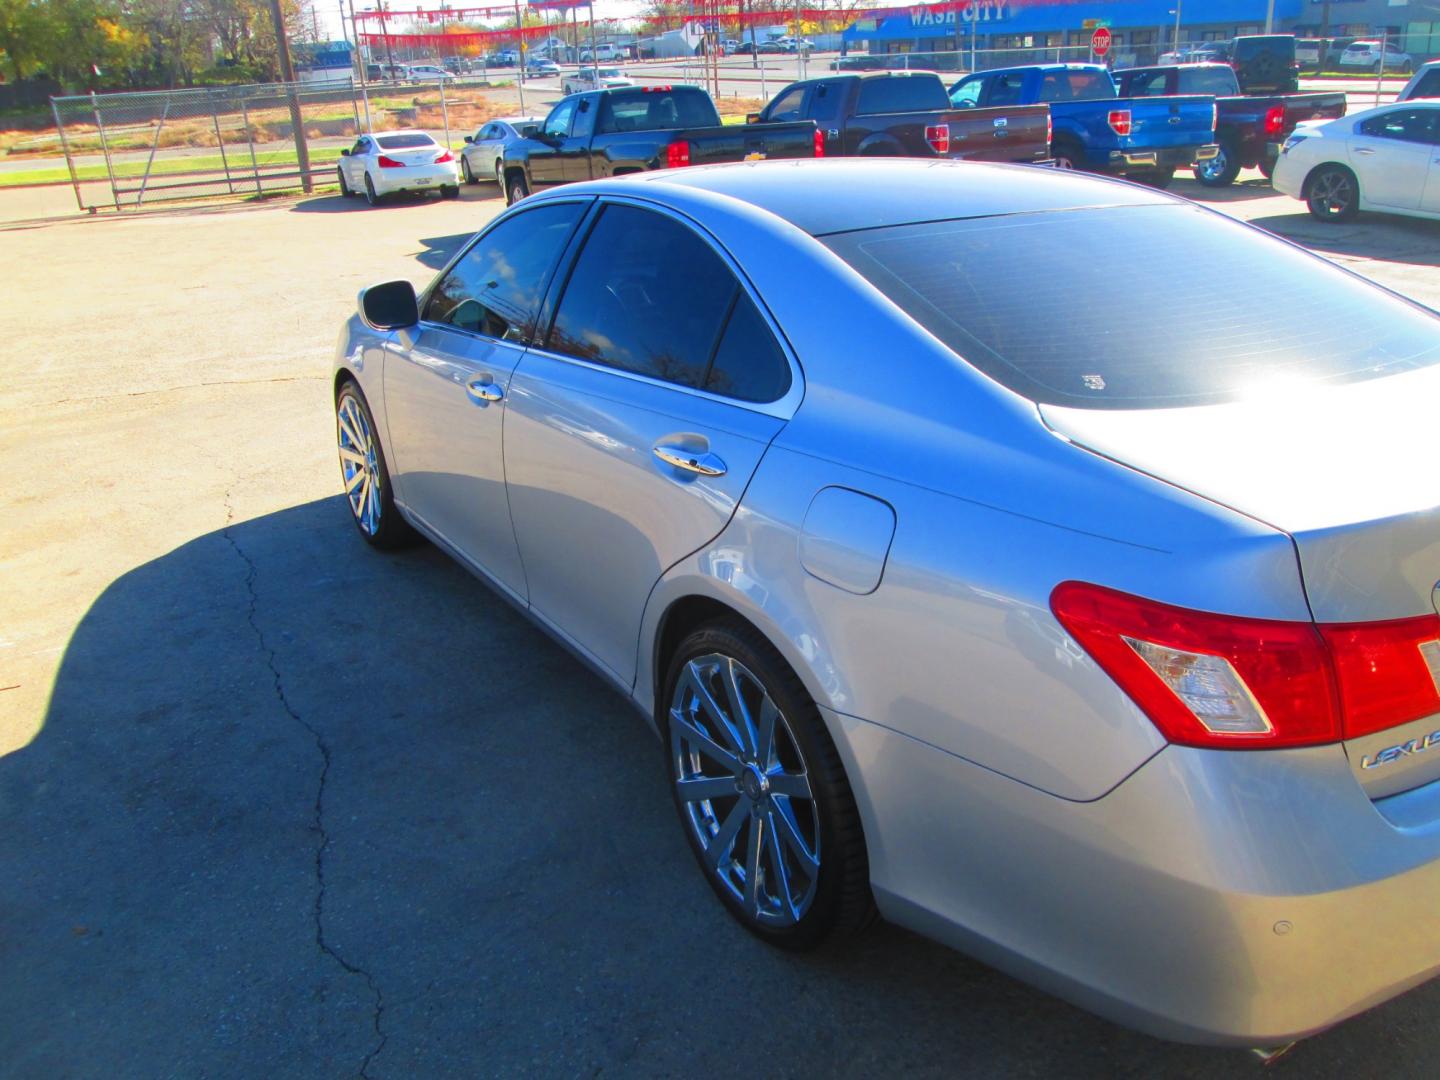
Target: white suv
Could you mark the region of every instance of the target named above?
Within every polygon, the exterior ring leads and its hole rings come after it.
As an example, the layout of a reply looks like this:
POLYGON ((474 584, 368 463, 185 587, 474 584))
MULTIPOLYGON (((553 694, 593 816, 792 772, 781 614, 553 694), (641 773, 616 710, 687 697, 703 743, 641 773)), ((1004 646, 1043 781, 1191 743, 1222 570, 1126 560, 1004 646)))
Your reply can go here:
MULTIPOLYGON (((1344 49, 1339 60, 1339 66, 1366 68, 1378 72, 1382 69, 1382 42, 1373 40, 1360 40, 1352 43, 1344 49)), ((1383 71, 1407 73, 1413 69, 1413 61, 1410 55, 1400 51, 1387 42, 1383 47, 1383 71)))

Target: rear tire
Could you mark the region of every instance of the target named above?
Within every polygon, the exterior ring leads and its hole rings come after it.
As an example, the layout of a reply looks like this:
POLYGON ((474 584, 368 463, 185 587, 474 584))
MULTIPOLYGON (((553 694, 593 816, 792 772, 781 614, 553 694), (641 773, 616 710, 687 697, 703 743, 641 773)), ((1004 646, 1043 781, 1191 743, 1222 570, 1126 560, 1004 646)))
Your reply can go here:
POLYGON ((1197 163, 1193 168, 1194 176, 1203 186, 1217 188, 1231 185, 1237 177, 1241 168, 1238 151, 1232 139, 1219 140, 1220 151, 1216 158, 1206 162, 1197 163))
POLYGON ((1081 171, 1084 167, 1084 158, 1082 149, 1076 144, 1064 141, 1054 143, 1051 155, 1057 169, 1068 171, 1081 171))
POLYGON ((766 943, 790 950, 811 950, 828 939, 857 933, 875 920, 876 911, 869 884, 868 858, 858 810, 838 753, 817 708, 798 677, 766 638, 739 619, 723 619, 701 626, 684 639, 671 660, 656 716, 664 737, 673 798, 687 839, 707 881, 734 918, 766 943), (700 783, 716 789, 702 797, 696 793, 700 783), (714 707, 734 716, 715 717, 714 707), (767 738, 765 718, 774 718, 767 738))
POLYGON ((349 198, 354 194, 349 188, 343 169, 337 167, 337 173, 339 188, 339 194, 344 198, 349 198))
POLYGON ((458 185, 443 185, 440 190, 442 200, 447 200, 458 199, 460 195, 460 189, 458 185))
POLYGON ((372 207, 377 207, 383 198, 377 194, 371 177, 367 174, 365 180, 365 195, 367 203, 372 207))
POLYGON ((1258 169, 1267 180, 1273 179, 1274 170, 1274 162, 1267 157, 1263 157, 1258 165, 1258 169))
POLYGON ((1310 175, 1305 186, 1307 206, 1312 216, 1321 221, 1332 222, 1345 222, 1353 219, 1358 212, 1360 199, 1358 180, 1348 168, 1334 163, 1320 166, 1310 175))
POLYGON ((517 170, 510 173, 507 177, 507 182, 505 186, 507 205, 514 205, 525 198, 531 193, 523 173, 517 170))

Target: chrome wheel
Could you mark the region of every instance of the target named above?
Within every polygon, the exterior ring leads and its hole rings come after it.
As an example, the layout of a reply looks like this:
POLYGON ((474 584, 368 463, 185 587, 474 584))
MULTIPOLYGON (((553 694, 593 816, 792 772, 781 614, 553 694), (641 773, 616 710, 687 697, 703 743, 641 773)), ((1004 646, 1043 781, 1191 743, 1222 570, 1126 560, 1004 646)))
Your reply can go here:
POLYGON ((706 870, 757 925, 775 929, 796 925, 815 901, 821 858, 820 813, 804 758, 791 726, 755 674, 731 657, 712 652, 688 661, 677 679, 668 714, 673 772, 682 816, 697 841, 706 870))
POLYGON ((1198 177, 1202 182, 1219 183, 1229 167, 1229 160, 1224 147, 1222 146, 1216 156, 1208 160, 1198 163, 1195 168, 1198 177))
POLYGON ((381 473, 374 436, 364 410, 352 393, 342 392, 337 405, 337 445, 345 493, 357 525, 367 536, 376 537, 381 523, 381 473))
POLYGON ((1338 168, 1327 168, 1313 179, 1307 202, 1312 214, 1319 218, 1339 220, 1353 216, 1358 206, 1358 193, 1356 183, 1348 171, 1338 168))

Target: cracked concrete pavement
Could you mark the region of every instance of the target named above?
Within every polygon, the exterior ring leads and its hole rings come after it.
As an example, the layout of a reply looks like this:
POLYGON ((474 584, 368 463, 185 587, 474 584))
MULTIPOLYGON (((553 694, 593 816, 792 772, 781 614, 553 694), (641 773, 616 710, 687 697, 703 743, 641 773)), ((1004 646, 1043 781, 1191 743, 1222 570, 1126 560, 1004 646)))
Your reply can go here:
MULTIPOLYGON (((976 1072, 988 1075, 1229 1076, 1250 1066, 1243 1055, 1169 1045, 1122 1030, 917 937, 883 926, 848 949, 800 958, 769 951, 730 923, 693 867, 667 797, 658 747, 629 708, 483 587, 429 547, 379 555, 350 535, 333 456, 327 364, 338 326, 362 283, 399 275, 422 281, 500 205, 486 184, 455 203, 408 203, 373 211, 332 197, 82 219, 66 212, 66 189, 0 193, 1 305, 12 339, 0 393, 0 1073, 7 1077, 667 1075, 742 1067, 776 1075, 976 1072)), ((1258 185, 1213 195, 1182 181, 1175 188, 1308 244, 1400 291, 1440 307, 1440 225, 1372 219, 1327 230, 1258 185)), ((1424 987, 1299 1047, 1276 1071, 1308 1076, 1434 1075, 1440 1057, 1428 1035, 1440 987, 1424 987)))

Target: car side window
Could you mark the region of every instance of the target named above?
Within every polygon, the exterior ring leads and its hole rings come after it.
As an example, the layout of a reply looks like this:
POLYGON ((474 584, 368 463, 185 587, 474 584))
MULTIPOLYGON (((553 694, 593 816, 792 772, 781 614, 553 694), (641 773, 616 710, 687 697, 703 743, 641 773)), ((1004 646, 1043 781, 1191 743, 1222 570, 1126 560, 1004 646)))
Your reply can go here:
POLYGON ((1361 133, 1370 136, 1407 142, 1428 144, 1434 142, 1432 114, 1429 110, 1412 109, 1392 111, 1366 120, 1360 125, 1361 133))
MULTIPOLYGON (((740 287, 735 277, 714 249, 690 228, 665 215, 625 205, 606 206, 578 258, 559 304, 547 346, 552 351, 693 388, 704 388, 721 333, 740 287)), ((733 373, 726 376, 740 383, 743 377, 733 373)))
POLYGON ((767 116, 768 120, 774 122, 797 121, 803 119, 803 106, 807 86, 801 85, 792 88, 781 95, 772 105, 767 116))
POLYGON ((549 204, 515 214, 486 233, 456 263, 427 300, 423 319, 505 341, 528 342, 533 335, 546 282, 586 205, 581 202, 549 204))
POLYGON ((809 118, 815 121, 817 125, 825 126, 837 122, 841 114, 846 84, 842 82, 818 83, 813 89, 808 106, 809 118))
MULTIPOLYGON (((1166 96, 1166 76, 1164 72, 1139 72, 1132 76, 1129 87, 1129 95, 1134 97, 1147 96, 1166 96)), ((1184 87, 1184 76, 1182 75, 1181 93, 1189 93, 1196 92, 1184 87)))
POLYGON ((950 102, 957 107, 974 107, 978 105, 985 78, 981 76, 965 80, 950 93, 950 102))
POLYGON ((361 136, 357 141, 351 151, 352 155, 362 155, 367 152, 369 144, 368 138, 361 136))
POLYGON ((1440 68, 1435 68, 1425 73, 1419 81, 1412 96, 1417 97, 1440 97, 1440 68))
POLYGON ((576 103, 573 99, 561 103, 554 108, 546 119, 543 130, 545 135, 560 138, 568 137, 576 103))
POLYGON ((594 130, 597 111, 596 104, 597 99, 591 95, 579 100, 576 110, 571 130, 571 137, 581 138, 590 136, 594 130))
POLYGON ((994 76, 991 82, 989 95, 986 104, 991 107, 1021 104, 1025 74, 1021 72, 1012 72, 994 76))
POLYGON ((784 396, 791 384, 790 367, 782 350, 750 297, 737 288, 735 303, 706 376, 703 388, 710 392, 751 402, 772 402, 784 396))

